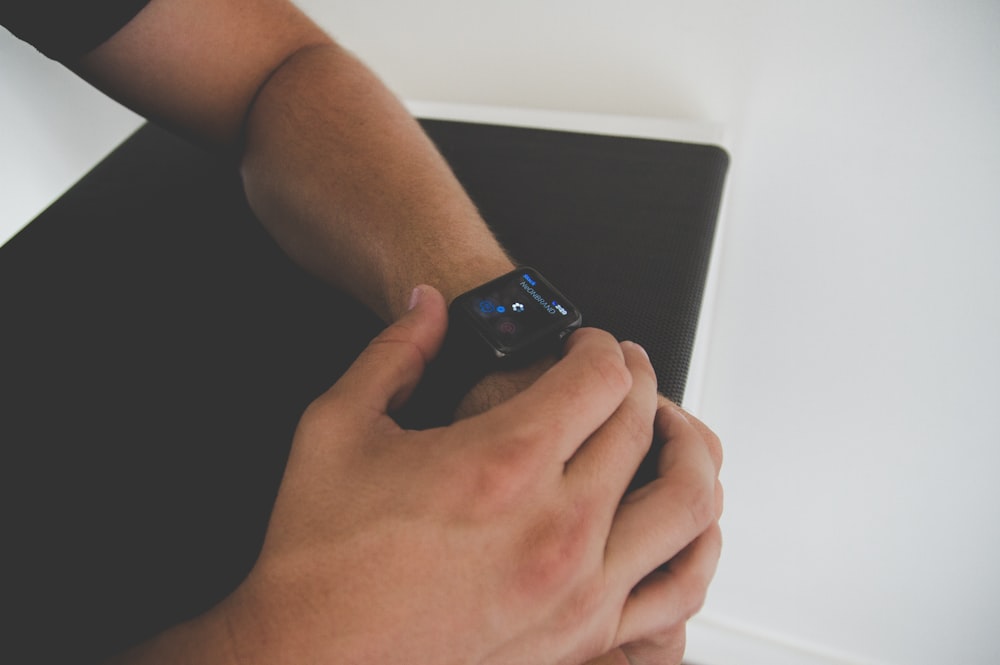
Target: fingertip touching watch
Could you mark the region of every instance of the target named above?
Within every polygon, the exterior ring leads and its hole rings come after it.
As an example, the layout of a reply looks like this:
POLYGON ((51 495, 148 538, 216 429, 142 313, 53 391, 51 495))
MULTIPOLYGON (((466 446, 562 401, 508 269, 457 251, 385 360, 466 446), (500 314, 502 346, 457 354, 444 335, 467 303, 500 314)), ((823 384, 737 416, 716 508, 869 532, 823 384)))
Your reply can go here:
POLYGON ((566 337, 582 325, 582 313, 564 295, 534 268, 523 266, 470 290, 455 298, 449 306, 449 328, 442 350, 429 366, 415 394, 396 416, 401 425, 417 428, 442 425, 451 421, 459 401, 478 381, 491 372, 525 366, 547 354, 557 354, 566 337))

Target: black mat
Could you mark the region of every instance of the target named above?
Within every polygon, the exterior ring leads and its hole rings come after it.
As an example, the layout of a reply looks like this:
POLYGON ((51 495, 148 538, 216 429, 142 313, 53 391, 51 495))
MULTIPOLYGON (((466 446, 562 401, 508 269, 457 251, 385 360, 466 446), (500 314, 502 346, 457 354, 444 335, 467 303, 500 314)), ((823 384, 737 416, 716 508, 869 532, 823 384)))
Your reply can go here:
MULTIPOLYGON (((256 558, 297 418, 309 401, 332 384, 382 324, 359 304, 304 274, 275 247, 248 210, 233 168, 152 126, 145 126, 0 251, 0 440, 4 453, 4 604, 17 618, 5 629, 9 662, 92 662, 213 605, 240 582, 256 558)), ((728 156, 715 147, 427 120, 424 125, 513 256, 544 271, 584 311, 586 325, 600 326, 645 345, 657 370, 661 391, 677 401, 682 398, 728 156)))

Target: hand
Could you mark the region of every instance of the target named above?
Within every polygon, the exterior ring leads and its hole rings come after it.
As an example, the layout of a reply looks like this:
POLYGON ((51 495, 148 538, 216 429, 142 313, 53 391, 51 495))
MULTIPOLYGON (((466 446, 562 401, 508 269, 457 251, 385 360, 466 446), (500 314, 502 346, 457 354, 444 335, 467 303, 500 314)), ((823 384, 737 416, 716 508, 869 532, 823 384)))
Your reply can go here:
MULTIPOLYGON (((686 644, 685 622, 698 611, 704 602, 709 584, 714 574, 721 550, 721 533, 718 523, 722 509, 722 486, 716 480, 717 514, 710 527, 671 561, 667 571, 657 571, 642 583, 645 592, 656 580, 670 598, 663 603, 670 608, 661 617, 660 625, 653 627, 649 633, 592 661, 586 665, 660 665, 681 662, 686 644)), ((499 372, 486 376, 460 404, 456 417, 461 418, 480 413, 509 399, 532 384, 555 360, 546 359, 533 365, 511 372, 499 372)), ((722 461, 722 448, 718 437, 703 423, 691 414, 679 414, 695 428, 689 435, 700 439, 712 457, 717 474, 722 461)), ((667 446, 677 445, 667 440, 667 418, 677 407, 660 395, 660 409, 664 411, 664 420, 658 420, 655 436, 667 446)), ((661 475, 665 473, 663 460, 661 464, 661 475)))
MULTIPOLYGON (((703 605, 709 584, 714 574, 721 550, 722 540, 718 520, 721 516, 723 507, 723 488, 716 478, 715 499, 716 517, 705 531, 686 547, 663 568, 649 575, 635 590, 633 594, 660 594, 661 610, 659 625, 652 625, 650 631, 639 639, 631 641, 592 661, 586 665, 664 665, 682 662, 686 640, 685 624, 703 605)), ((676 448, 681 442, 680 436, 669 437, 670 426, 666 419, 679 417, 690 425, 682 435, 688 442, 697 445, 699 440, 711 456, 717 474, 722 464, 722 448, 718 437, 702 422, 690 414, 682 412, 665 398, 660 396, 660 408, 656 425, 656 434, 665 441, 660 461, 660 478, 666 477, 677 458, 676 448)), ((640 489, 624 499, 628 503, 647 489, 640 489)))
POLYGON ((416 307, 377 338, 342 379, 308 409, 300 424, 260 558, 246 582, 214 612, 216 625, 225 624, 239 662, 578 663, 655 633, 676 604, 668 577, 648 577, 652 571, 684 549, 715 520, 715 464, 689 423, 672 407, 657 408, 654 374, 642 350, 594 330, 578 331, 568 342, 564 357, 532 386, 495 409, 444 428, 419 432, 401 431, 386 413, 405 400, 442 338, 447 316, 441 295, 425 286, 416 307), (639 461, 652 441, 654 412, 658 429, 671 441, 660 480, 618 504, 639 461))

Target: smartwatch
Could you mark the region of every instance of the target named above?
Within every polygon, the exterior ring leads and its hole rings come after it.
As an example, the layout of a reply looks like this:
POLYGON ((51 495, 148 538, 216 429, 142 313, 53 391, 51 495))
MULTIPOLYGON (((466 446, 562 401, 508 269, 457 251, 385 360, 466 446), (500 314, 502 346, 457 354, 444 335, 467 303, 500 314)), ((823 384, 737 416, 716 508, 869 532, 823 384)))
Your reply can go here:
POLYGON ((451 423, 459 402, 478 381, 491 372, 524 366, 548 354, 558 353, 566 337, 582 325, 581 311, 534 268, 523 266, 456 297, 449 306, 449 327, 443 346, 437 357, 428 366, 420 384, 405 406, 394 415, 401 426, 417 430, 451 423))
MULTIPOLYGON (((481 362, 492 362, 497 368, 510 367, 528 363, 547 353, 557 351, 565 337, 581 326, 582 314, 572 303, 535 269, 524 266, 458 296, 449 306, 449 330, 465 335, 466 339, 458 342, 468 346, 467 351, 474 356, 487 356, 481 362)), ((480 358, 468 358, 473 362, 480 358)))

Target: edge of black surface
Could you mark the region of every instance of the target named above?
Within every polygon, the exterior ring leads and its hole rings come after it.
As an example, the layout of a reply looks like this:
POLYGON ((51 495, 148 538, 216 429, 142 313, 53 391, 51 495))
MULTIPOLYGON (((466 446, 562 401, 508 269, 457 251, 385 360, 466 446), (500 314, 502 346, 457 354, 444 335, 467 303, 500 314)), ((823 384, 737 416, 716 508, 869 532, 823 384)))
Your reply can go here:
MULTIPOLYGON (((3 403, 23 423, 14 426, 8 460, 19 470, 27 496, 44 499, 44 487, 26 479, 46 468, 50 482, 80 499, 41 505, 52 513, 51 530, 71 524, 49 552, 29 563, 52 571, 45 580, 23 571, 19 583, 30 584, 22 619, 64 619, 67 626, 94 609, 90 595, 116 605, 102 627, 120 631, 101 635, 83 625, 55 640, 24 632, 79 662, 106 655, 210 606, 238 582, 256 556, 294 425, 306 403, 331 383, 382 325, 367 309, 302 272, 277 249, 249 211, 233 166, 153 125, 143 126, 0 249, 0 307, 29 315, 24 321, 7 321, 0 333, 34 355, 9 354, 0 364, 3 403), (204 436, 270 437, 240 465, 232 465, 235 448, 208 451, 180 425, 159 434, 184 445, 137 458, 130 439, 109 443, 114 428, 99 424, 85 440, 66 438, 61 448, 25 438, 41 423, 61 436, 73 436, 105 407, 113 420, 121 405, 86 404, 105 381, 115 399, 131 400, 161 420, 185 403, 197 411, 207 404, 222 412, 204 436), (116 537, 134 559, 125 577, 134 587, 109 593, 90 579, 59 588, 57 546, 83 558, 64 575, 93 576, 110 564, 94 545, 116 537), (288 324, 302 332, 292 337, 305 350, 341 338, 340 350, 312 363, 308 351, 285 348, 277 358, 257 357, 257 348, 288 324), (212 499, 139 499, 141 492, 157 492, 163 473, 189 474, 185 482, 212 499), (251 405, 278 403, 278 414, 265 425, 231 429, 251 405), (152 391, 136 383, 146 370, 170 375, 183 390, 152 391), (54 415, 49 407, 30 410, 31 394, 84 401, 54 415), (112 482, 94 504, 80 503, 91 487, 88 469, 112 482), (118 373, 100 377, 102 353, 125 351, 118 373), (165 547, 176 560, 197 570, 162 569, 151 553, 165 547), (243 393, 231 400, 217 400, 232 372, 240 372, 243 393), (206 512, 211 516, 205 525, 145 524, 158 518, 177 521, 206 512), (122 479, 120 454, 152 474, 122 479), (187 386, 202 361, 187 355, 207 353, 216 368, 187 386), (121 511, 106 524, 91 521, 102 510, 121 511), (236 331, 211 331, 212 322, 233 323, 236 331), (354 331, 344 331, 340 315, 359 322, 354 331), (277 385, 254 386, 261 373, 277 385), (142 212, 149 201, 157 201, 155 215, 142 212), (212 490, 225 477, 227 496, 212 490), (248 370, 240 360, 246 356, 259 362, 248 370), (194 191, 195 201, 184 202, 181 191, 194 191), (103 316, 115 323, 111 330, 100 327, 103 316), (156 215, 179 223, 155 224, 156 215), (93 213, 83 224, 79 209, 93 213)), ((585 313, 585 322, 645 345, 653 359, 662 392, 676 401, 682 400, 728 159, 721 147, 425 119, 422 123, 488 221, 516 257, 543 270, 585 313), (685 168, 661 167, 650 182, 634 182, 650 199, 601 203, 601 171, 589 157, 615 147, 639 162, 685 162, 685 168), (560 166, 590 190, 568 194, 550 172, 544 142, 553 142, 575 158, 560 166), (695 249, 673 258, 673 248, 632 247, 636 235, 654 231, 695 249), (680 233, 658 226, 666 222, 654 207, 675 205, 692 226, 680 233), (613 278, 622 265, 657 282, 630 289, 613 278), (496 177, 520 155, 531 155, 503 187, 496 177), (653 312, 642 307, 651 292, 668 302, 653 312), (627 203, 637 207, 627 220, 616 218, 627 203), (536 175, 553 181, 531 193, 536 175), (489 146, 472 147, 470 131, 489 146)), ((636 481, 651 476, 650 455, 636 481)), ((12 525, 33 517, 15 514, 12 525)))

